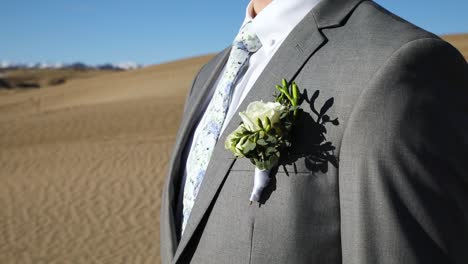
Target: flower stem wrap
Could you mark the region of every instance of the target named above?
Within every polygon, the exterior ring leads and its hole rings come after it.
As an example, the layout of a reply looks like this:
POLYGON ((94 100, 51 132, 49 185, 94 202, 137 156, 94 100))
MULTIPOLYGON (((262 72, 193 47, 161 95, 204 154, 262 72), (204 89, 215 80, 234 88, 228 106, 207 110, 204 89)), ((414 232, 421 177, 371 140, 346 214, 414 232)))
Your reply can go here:
POLYGON ((263 189, 269 184, 270 178, 269 173, 270 175, 270 170, 261 170, 255 167, 254 184, 253 189, 250 197, 250 201, 253 202, 259 202, 263 189))

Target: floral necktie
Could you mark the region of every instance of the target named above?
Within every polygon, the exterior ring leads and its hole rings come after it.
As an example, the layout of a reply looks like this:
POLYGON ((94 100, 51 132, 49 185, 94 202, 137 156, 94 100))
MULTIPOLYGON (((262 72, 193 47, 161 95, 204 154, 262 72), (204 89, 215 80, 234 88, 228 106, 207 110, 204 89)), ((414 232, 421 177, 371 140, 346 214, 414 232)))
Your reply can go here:
POLYGON ((232 48, 225 69, 212 98, 200 122, 195 131, 191 150, 186 161, 186 179, 184 187, 181 234, 183 233, 203 179, 214 148, 220 134, 228 109, 233 88, 240 74, 248 65, 248 61, 251 55, 261 48, 262 44, 256 35, 251 31, 251 20, 243 26, 233 42, 232 48))

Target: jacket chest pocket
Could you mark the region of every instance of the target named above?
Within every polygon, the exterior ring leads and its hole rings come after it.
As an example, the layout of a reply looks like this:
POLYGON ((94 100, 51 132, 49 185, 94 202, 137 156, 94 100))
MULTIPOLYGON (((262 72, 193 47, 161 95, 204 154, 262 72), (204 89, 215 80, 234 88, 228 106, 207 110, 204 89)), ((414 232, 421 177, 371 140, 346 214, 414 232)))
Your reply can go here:
MULTIPOLYGON (((320 256, 318 252, 329 255, 333 258, 339 259, 340 253, 340 217, 338 187, 336 174, 319 172, 307 172, 287 173, 280 170, 271 176, 270 184, 264 190, 259 204, 253 204, 251 246, 251 263, 319 263, 320 256)), ((248 177, 253 177, 253 171, 245 171, 240 174, 236 171, 237 176, 248 177)))
MULTIPOLYGON (((314 206, 314 203, 325 204, 330 202, 326 200, 332 199, 334 204, 338 195, 338 176, 336 168, 328 164, 328 167, 319 167, 323 165, 310 161, 305 157, 297 159, 294 163, 281 165, 270 172, 270 181, 268 185, 262 192, 260 203, 260 207, 268 207, 270 203, 273 206, 279 206, 275 209, 282 211, 285 207, 289 208, 300 207, 304 210, 308 210, 307 206, 314 206)), ((236 160, 231 170, 238 177, 242 177, 248 180, 252 186, 248 186, 252 191, 255 166, 246 158, 236 160)))

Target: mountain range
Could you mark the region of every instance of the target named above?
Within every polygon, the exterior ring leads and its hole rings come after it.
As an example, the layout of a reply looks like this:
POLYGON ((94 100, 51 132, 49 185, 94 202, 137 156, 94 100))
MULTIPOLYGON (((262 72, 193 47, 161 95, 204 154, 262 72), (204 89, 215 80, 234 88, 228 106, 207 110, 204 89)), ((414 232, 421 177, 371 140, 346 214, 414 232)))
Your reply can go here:
POLYGON ((25 69, 69 69, 84 70, 88 69, 107 70, 128 70, 137 69, 142 67, 142 65, 131 61, 127 62, 113 63, 107 63, 95 65, 91 65, 80 62, 70 63, 60 63, 62 62, 52 63, 39 62, 37 63, 15 63, 7 61, 0 61, 0 71, 10 70, 25 69))

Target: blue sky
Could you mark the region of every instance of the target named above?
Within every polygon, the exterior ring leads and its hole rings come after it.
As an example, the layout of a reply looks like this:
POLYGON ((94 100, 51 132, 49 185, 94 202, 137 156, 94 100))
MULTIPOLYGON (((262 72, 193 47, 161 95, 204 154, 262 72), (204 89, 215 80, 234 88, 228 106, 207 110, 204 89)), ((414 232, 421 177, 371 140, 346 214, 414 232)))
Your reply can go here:
MULTIPOLYGON (((2 31, 0 37, 0 61, 5 61, 26 63, 31 62, 74 62, 79 61, 91 64, 112 63, 131 61, 143 64, 152 64, 219 51, 231 42, 244 18, 245 8, 249 1, 245 0, 201 1, 179 0, 74 0, 0 0, 2 31)), ((437 34, 468 32, 468 0, 376 0, 383 6, 410 21, 437 34)))

